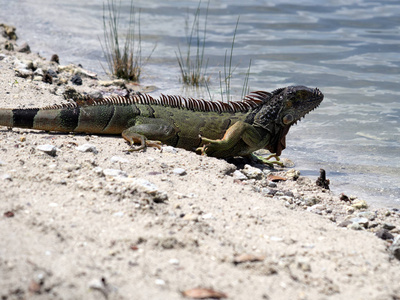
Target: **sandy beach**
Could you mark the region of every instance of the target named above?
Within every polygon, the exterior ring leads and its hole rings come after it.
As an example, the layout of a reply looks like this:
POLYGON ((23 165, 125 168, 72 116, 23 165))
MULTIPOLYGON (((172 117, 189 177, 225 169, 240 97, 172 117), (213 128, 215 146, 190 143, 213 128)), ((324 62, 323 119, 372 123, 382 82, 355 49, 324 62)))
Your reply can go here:
MULTIPOLYGON (((274 169, 261 165, 248 165, 239 160, 234 163, 167 146, 160 150, 152 148, 136 152, 127 152, 128 144, 119 136, 105 136, 51 133, 40 131, 0 127, 0 272, 0 295, 2 300, 17 299, 205 299, 400 299, 400 213, 397 209, 372 207, 355 195, 338 195, 316 185, 317 178, 308 178, 291 168, 274 169)), ((130 89, 147 92, 155 88, 109 81, 79 67, 58 64, 27 50, 21 41, 2 35, 6 28, 0 25, 0 108, 31 108, 66 103, 65 96, 75 92, 96 95, 123 95, 130 89), (70 81, 76 75, 83 81, 81 86, 70 81)))

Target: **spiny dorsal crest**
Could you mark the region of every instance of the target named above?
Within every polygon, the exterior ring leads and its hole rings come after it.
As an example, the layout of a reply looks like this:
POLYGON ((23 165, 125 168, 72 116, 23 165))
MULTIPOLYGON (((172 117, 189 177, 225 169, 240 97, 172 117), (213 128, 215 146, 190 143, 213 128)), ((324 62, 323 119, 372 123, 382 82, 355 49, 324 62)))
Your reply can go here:
POLYGON ((128 97, 118 96, 99 98, 83 97, 82 99, 78 99, 76 103, 59 104, 46 107, 43 109, 53 109, 70 108, 70 109, 87 106, 108 105, 130 105, 134 104, 155 105, 159 105, 202 112, 216 112, 220 113, 225 112, 233 113, 240 112, 247 112, 259 106, 268 99, 270 98, 271 94, 267 92, 257 91, 248 95, 241 101, 231 101, 227 102, 215 101, 210 101, 202 99, 186 98, 181 96, 165 95, 162 94, 158 99, 146 94, 140 94, 128 97))

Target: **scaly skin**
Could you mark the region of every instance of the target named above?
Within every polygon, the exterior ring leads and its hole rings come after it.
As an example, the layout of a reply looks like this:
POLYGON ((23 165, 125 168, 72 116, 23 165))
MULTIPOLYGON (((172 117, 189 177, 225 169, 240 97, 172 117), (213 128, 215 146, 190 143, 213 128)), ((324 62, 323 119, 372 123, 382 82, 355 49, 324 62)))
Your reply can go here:
POLYGON ((271 93, 265 92, 256 92, 249 95, 242 101, 227 103, 188 99, 177 96, 163 96, 159 99, 155 99, 147 95, 139 95, 128 98, 118 97, 94 100, 90 99, 76 104, 58 105, 44 108, 24 109, 0 109, 0 126, 26 128, 50 131, 101 134, 120 134, 132 145, 134 151, 149 146, 158 147, 162 143, 190 150, 197 150, 206 155, 222 158, 238 156, 250 156, 253 151, 265 148, 279 156, 285 147, 285 137, 291 126, 320 104, 323 99, 323 94, 317 89, 300 86, 279 89, 271 93), (140 143, 139 147, 134 148, 133 143, 140 143))

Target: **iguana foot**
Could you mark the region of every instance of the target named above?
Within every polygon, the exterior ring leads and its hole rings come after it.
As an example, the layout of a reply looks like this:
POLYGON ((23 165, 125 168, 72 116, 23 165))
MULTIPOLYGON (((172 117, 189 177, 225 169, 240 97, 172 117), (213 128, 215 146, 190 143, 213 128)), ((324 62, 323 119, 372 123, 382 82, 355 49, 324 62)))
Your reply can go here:
POLYGON ((229 149, 231 146, 227 140, 225 139, 214 140, 203 137, 200 134, 199 136, 201 139, 203 146, 201 147, 196 148, 196 152, 200 152, 202 156, 203 155, 207 155, 212 156, 214 152, 215 153, 219 151, 223 151, 229 149))
POLYGON ((146 140, 139 146, 134 146, 134 142, 130 142, 130 149, 126 150, 129 152, 133 152, 138 151, 144 149, 148 147, 152 147, 156 148, 160 150, 162 149, 162 143, 159 141, 154 141, 146 140))
POLYGON ((284 167, 284 163, 280 161, 280 159, 278 155, 274 154, 272 154, 267 157, 263 157, 252 153, 251 156, 254 159, 273 168, 275 166, 273 165, 278 165, 282 167, 284 167), (275 158, 277 160, 271 160, 271 158, 275 158))

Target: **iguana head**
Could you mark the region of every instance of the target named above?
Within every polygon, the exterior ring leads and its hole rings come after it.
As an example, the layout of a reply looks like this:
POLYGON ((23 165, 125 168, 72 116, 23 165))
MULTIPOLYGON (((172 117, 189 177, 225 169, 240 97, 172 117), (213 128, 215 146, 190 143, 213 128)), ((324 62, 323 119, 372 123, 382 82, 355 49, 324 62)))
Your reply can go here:
POLYGON ((272 92, 269 98, 265 100, 259 110, 255 111, 253 125, 268 130, 271 134, 272 138, 268 146, 267 145, 268 150, 279 155, 286 145, 285 138, 291 126, 298 121, 308 113, 318 107, 324 97, 322 93, 316 88, 314 89, 302 86, 291 86, 279 89, 272 92))

